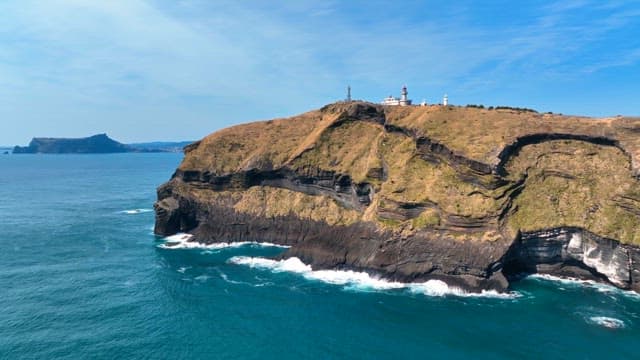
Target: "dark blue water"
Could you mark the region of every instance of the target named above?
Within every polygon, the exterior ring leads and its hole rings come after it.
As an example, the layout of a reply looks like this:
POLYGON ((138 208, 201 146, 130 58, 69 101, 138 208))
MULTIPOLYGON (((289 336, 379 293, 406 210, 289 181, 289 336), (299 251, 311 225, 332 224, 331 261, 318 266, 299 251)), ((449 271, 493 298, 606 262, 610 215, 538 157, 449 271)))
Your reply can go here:
POLYGON ((507 299, 452 296, 430 296, 406 289, 374 290, 356 286, 332 285, 297 274, 239 265, 227 261, 234 256, 268 257, 283 250, 253 246, 224 249, 165 250, 157 246, 163 242, 152 235, 153 215, 151 211, 156 186, 169 178, 181 158, 174 154, 120 154, 116 155, 12 155, 0 157, 0 358, 68 359, 177 358, 307 359, 436 358, 538 359, 543 358, 586 359, 639 358, 637 346, 640 335, 640 297, 603 287, 537 279, 525 279, 514 288, 516 296, 507 299))

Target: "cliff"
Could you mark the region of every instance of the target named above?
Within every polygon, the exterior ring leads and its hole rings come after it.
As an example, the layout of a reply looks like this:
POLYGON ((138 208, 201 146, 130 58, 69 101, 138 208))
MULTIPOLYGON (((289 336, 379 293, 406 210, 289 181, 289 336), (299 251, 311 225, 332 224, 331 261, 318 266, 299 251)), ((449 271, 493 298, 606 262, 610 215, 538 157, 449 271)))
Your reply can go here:
POLYGON ((170 180, 158 188, 155 231, 159 236, 189 231, 197 242, 264 241, 292 246, 281 256, 295 256, 316 268, 358 269, 399 281, 422 281, 437 279, 473 291, 488 289, 503 291, 521 274, 536 272, 598 280, 627 289, 640 290, 640 187, 638 172, 640 149, 640 119, 619 117, 598 119, 507 109, 484 109, 447 106, 407 107, 388 107, 362 102, 337 103, 291 118, 252 123, 220 130, 185 148, 185 158, 170 180))

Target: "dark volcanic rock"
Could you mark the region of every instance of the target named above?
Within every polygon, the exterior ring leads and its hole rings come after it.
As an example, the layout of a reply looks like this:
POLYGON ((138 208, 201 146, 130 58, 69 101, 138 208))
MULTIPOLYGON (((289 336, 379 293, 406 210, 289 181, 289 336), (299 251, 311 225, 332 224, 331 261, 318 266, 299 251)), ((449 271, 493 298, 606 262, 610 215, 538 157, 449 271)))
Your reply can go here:
POLYGON ((583 229, 570 228, 558 228, 521 234, 511 246, 504 258, 504 272, 511 277, 516 277, 522 273, 540 273, 572 277, 581 279, 605 281, 624 289, 640 290, 640 276, 635 262, 640 256, 640 250, 635 247, 621 244, 615 240, 603 238, 583 229))
POLYGON ((252 216, 236 212, 229 206, 205 205, 182 198, 178 200, 166 192, 166 187, 161 187, 158 193, 167 196, 155 204, 156 214, 155 234, 170 235, 179 232, 188 232, 194 235, 194 241, 205 243, 244 241, 266 242, 291 246, 289 250, 282 254, 280 258, 297 257, 315 269, 339 269, 364 271, 390 279, 406 282, 423 282, 434 278, 471 291, 493 290, 505 291, 509 285, 497 265, 506 251, 509 244, 497 242, 489 245, 481 243, 448 241, 441 238, 428 238, 421 234, 403 238, 390 231, 379 231, 374 224, 365 222, 351 225, 331 226, 324 222, 301 219, 293 214, 269 218, 252 216))

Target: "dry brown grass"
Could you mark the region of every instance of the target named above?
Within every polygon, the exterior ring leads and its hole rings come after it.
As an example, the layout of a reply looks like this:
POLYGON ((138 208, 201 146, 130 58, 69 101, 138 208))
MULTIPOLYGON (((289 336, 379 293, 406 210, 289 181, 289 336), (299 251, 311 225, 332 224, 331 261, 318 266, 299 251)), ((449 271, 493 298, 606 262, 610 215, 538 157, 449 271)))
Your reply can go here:
POLYGON ((485 217, 496 208, 494 199, 489 196, 482 195, 483 190, 472 184, 460 180, 456 171, 447 163, 432 164, 421 159, 417 154, 414 140, 394 132, 386 135, 383 141, 383 156, 388 168, 388 180, 382 184, 380 193, 382 198, 390 199, 398 202, 413 203, 420 203, 431 202, 436 204, 446 213, 475 217, 485 217))
POLYGON ((222 175, 244 170, 251 167, 254 162, 270 162, 274 168, 282 166, 305 141, 316 129, 324 126, 323 115, 318 111, 313 111, 292 118, 264 121, 230 127, 214 133, 204 138, 198 147, 190 152, 180 166, 180 170, 189 170, 193 169, 206 170, 218 175, 222 175))
POLYGON ((517 157, 513 158, 506 167, 513 177, 528 173, 524 190, 516 199, 514 203, 518 210, 509 218, 509 225, 513 231, 517 229, 528 231, 560 226, 576 226, 585 228, 595 233, 629 243, 640 243, 640 217, 619 206, 619 197, 636 198, 640 189, 639 182, 630 175, 628 158, 617 148, 597 145, 578 141, 551 141, 524 147, 517 157))
POLYGON ((635 159, 640 159, 640 123, 639 119, 623 118, 619 119, 607 118, 598 119, 585 117, 544 114, 511 110, 493 110, 459 107, 428 106, 407 108, 391 107, 387 108, 387 121, 392 124, 412 129, 448 147, 455 152, 469 158, 488 164, 498 164, 497 156, 507 144, 513 143, 517 138, 526 135, 541 133, 566 133, 593 136, 608 136, 619 140, 628 152, 633 154, 635 159))
POLYGON ((187 190, 190 198, 202 203, 219 203, 232 204, 236 212, 269 218, 288 215, 292 213, 303 219, 324 221, 331 225, 347 225, 353 223, 361 218, 361 214, 356 211, 343 208, 330 198, 322 196, 313 196, 280 188, 262 187, 253 187, 243 191, 216 191, 192 188, 187 190))
POLYGON ((373 168, 380 168, 382 165, 377 153, 377 148, 381 138, 385 134, 382 126, 372 123, 355 121, 345 123, 338 127, 326 129, 314 139, 313 146, 292 161, 291 165, 293 168, 318 167, 322 169, 350 175, 354 181, 361 182, 368 181, 367 173, 373 168))
MULTIPOLYGON (((490 191, 463 178, 460 170, 443 159, 438 163, 427 162, 418 156, 414 139, 398 133, 387 133, 382 126, 373 122, 351 121, 336 124, 348 104, 339 104, 290 118, 241 125, 222 130, 206 137, 199 146, 187 154, 179 169, 207 171, 220 175, 256 168, 273 169, 285 166, 291 169, 313 168, 347 174, 357 183, 368 182, 375 187, 373 203, 361 213, 341 207, 328 197, 306 195, 282 189, 254 187, 237 193, 182 189, 205 201, 224 195, 233 202, 237 211, 263 216, 285 215, 293 212, 304 218, 326 221, 331 224, 346 224, 361 220, 377 221, 381 226, 405 232, 434 229, 446 230, 450 216, 474 219, 495 219, 509 202, 509 186, 527 175, 524 189, 512 203, 512 213, 506 222, 505 231, 514 235, 519 230, 533 230, 559 226, 580 226, 600 235, 618 239, 624 242, 640 244, 640 217, 629 210, 640 206, 640 186, 632 176, 628 156, 615 147, 596 145, 580 141, 551 141, 526 146, 506 164, 508 185, 490 191), (427 203, 432 207, 412 219, 392 220, 378 216, 381 211, 390 211, 385 201, 399 203, 427 203), (386 168, 386 181, 370 178, 371 169, 386 168)), ((410 129, 446 146, 457 154, 488 164, 498 164, 498 153, 521 136, 539 133, 564 133, 594 136, 605 136, 618 141, 636 165, 640 156, 640 119, 624 118, 593 119, 507 110, 491 110, 455 107, 429 106, 425 107, 385 107, 387 123, 410 129)), ((466 239, 471 236, 484 241, 493 241, 500 237, 493 223, 475 233, 450 230, 453 237, 466 239)))

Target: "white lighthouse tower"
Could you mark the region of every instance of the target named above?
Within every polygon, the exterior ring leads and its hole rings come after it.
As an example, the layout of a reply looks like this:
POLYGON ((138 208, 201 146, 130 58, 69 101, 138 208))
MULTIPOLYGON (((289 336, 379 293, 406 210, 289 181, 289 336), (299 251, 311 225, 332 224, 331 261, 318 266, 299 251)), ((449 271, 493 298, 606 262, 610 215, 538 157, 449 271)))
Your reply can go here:
POLYGON ((444 94, 443 101, 443 106, 447 106, 448 104, 448 95, 446 94, 444 94))
MULTIPOLYGON (((408 104, 408 93, 406 85, 404 85, 401 90, 401 94, 400 103, 401 106, 404 106, 408 104)), ((409 103, 410 105, 410 102, 409 103)))
POLYGON ((401 92, 401 96, 402 97, 398 98, 391 96, 391 95, 383 99, 381 103, 382 105, 403 106, 411 105, 412 104, 412 100, 408 99, 408 93, 406 85, 402 87, 401 92))

